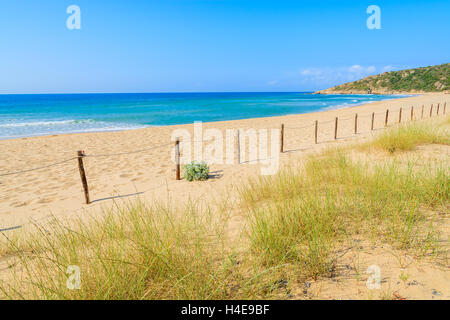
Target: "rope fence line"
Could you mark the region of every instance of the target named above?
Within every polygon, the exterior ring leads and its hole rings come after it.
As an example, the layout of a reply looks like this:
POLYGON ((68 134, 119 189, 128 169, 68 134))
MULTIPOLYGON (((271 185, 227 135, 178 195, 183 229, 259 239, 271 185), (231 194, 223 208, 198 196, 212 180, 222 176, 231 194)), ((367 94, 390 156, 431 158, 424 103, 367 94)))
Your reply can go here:
POLYGON ((314 124, 309 125, 300 127, 297 127, 285 126, 285 128, 292 129, 303 129, 307 128, 314 127, 314 124))
POLYGON ((345 118, 339 118, 340 121, 353 120, 354 120, 354 117, 349 117, 345 118))
POLYGON ((171 145, 173 143, 168 143, 166 144, 165 144, 154 146, 147 148, 139 150, 127 152, 123 152, 106 154, 100 154, 88 155, 84 155, 84 157, 94 158, 101 157, 109 157, 116 156, 133 154, 140 153, 152 150, 171 145))
MULTIPOLYGON (((2 233, 6 231, 10 231, 22 228, 28 225, 40 226, 38 227, 43 228, 43 224, 39 223, 43 220, 48 220, 44 222, 46 223, 51 220, 57 218, 53 215, 46 215, 46 216, 36 219, 32 218, 31 221, 26 222, 19 225, 11 226, 13 227, 0 228, 0 233, 2 233)), ((153 190, 159 189, 163 187, 167 187, 167 183, 164 183, 157 186, 150 188, 146 189, 143 191, 137 191, 136 193, 132 194, 131 195, 141 195, 153 190)), ((123 196, 118 195, 120 196, 113 196, 102 199, 95 200, 90 203, 92 203, 108 199, 113 199, 125 197, 130 195, 122 195, 123 196)), ((80 211, 78 210, 80 209, 76 210, 74 211, 80 211)))
MULTIPOLYGON (((370 117, 373 115, 371 114, 379 115, 386 114, 385 110, 384 112, 377 112, 360 115, 357 116, 360 118, 370 117)), ((314 124, 310 124, 312 125, 308 125, 300 127, 284 126, 285 128, 292 129, 303 129, 311 127, 314 127, 314 124)), ((335 121, 333 120, 328 120, 326 121, 318 122, 319 125, 324 124, 331 123, 335 121)), ((339 118, 340 121, 353 120, 355 120, 354 119, 353 115, 352 117, 343 118, 339 118)), ((390 112, 396 112, 400 110, 402 108, 395 110, 390 110, 390 112)))
MULTIPOLYGON (((171 143, 154 146, 147 148, 134 151, 116 153, 104 154, 100 154, 88 155, 84 154, 83 157, 95 158, 98 157, 108 157, 140 153, 159 148, 173 144, 171 143)), ((35 168, 6 173, 0 175, 1 176, 6 176, 24 173, 47 168, 55 166, 79 158, 78 157, 73 157, 57 162, 44 166, 35 168)), ((314 123, 306 126, 298 127, 285 126, 285 128, 292 129, 304 129, 314 127, 314 123)), ((204 142, 208 142, 212 140, 191 140, 186 142, 180 141, 181 143, 204 142)), ((331 123, 335 120, 327 120, 329 121, 318 122, 318 125, 331 123)), ((338 118, 342 121, 355 119, 352 116, 347 118, 338 118)), ((367 114, 363 115, 360 115, 359 118, 368 117, 373 115, 371 114, 367 114)), ((385 114, 385 112, 380 112, 378 113, 373 113, 376 115, 385 114)), ((397 110, 391 110, 391 112, 401 111, 403 109, 401 108, 397 110)), ((433 104, 430 109, 430 115, 433 109, 433 104)), ((439 111, 439 107, 437 110, 439 111)), ((445 106, 444 111, 445 113, 445 106)))
MULTIPOLYGON (((337 132, 338 134, 338 125, 339 121, 354 120, 354 134, 369 133, 373 131, 379 129, 374 127, 375 117, 377 115, 385 115, 385 128, 391 126, 388 125, 389 119, 389 113, 398 113, 399 117, 398 119, 398 123, 402 123, 402 112, 405 108, 401 107, 398 109, 390 110, 388 109, 383 112, 376 112, 368 113, 360 115, 356 112, 355 115, 356 116, 343 118, 336 117, 334 121, 330 120, 321 122, 316 121, 315 124, 316 128, 315 139, 315 143, 318 144, 319 142, 317 137, 318 125, 327 124, 335 122, 335 134, 334 141, 338 139, 337 132), (358 131, 358 120, 362 118, 368 118, 371 117, 371 127, 369 131, 362 132, 358 131)), ((302 129, 311 127, 315 125, 300 127, 293 127, 287 126, 285 127, 282 123, 282 128, 295 129, 302 129)), ((414 106, 412 106, 410 110, 411 110, 411 121, 419 119, 414 117, 414 106)), ((433 103, 430 108, 430 118, 433 114, 433 103)), ((444 104, 444 110, 443 114, 445 114, 446 102, 444 104)), ((423 113, 424 105, 422 105, 422 120, 423 118, 423 113)), ((321 142, 329 142, 334 140, 326 140, 321 142)), ((439 108, 436 114, 439 115, 439 108)), ((346 136, 349 137, 354 137, 352 136, 346 136)), ((281 131, 284 133, 284 130, 281 131)), ((280 140, 284 140, 283 138, 280 140)))
MULTIPOLYGON (((384 112, 375 112, 359 115, 356 112, 353 117, 343 118, 335 117, 335 119, 320 122, 316 120, 313 124, 298 127, 294 126, 286 126, 281 123, 280 149, 280 153, 284 153, 284 139, 285 129, 290 129, 297 130, 315 127, 314 142, 311 146, 319 143, 318 137, 319 129, 319 125, 334 123, 334 139, 319 141, 322 143, 334 141, 338 139, 338 121, 354 120, 354 135, 340 138, 348 138, 355 137, 359 134, 364 133, 368 133, 383 128, 374 128, 374 121, 375 115, 385 115, 384 128, 389 127, 389 113, 395 112, 399 111, 398 120, 391 121, 392 125, 398 125, 407 121, 409 117, 405 116, 404 121, 402 121, 402 115, 403 107, 396 110, 390 110, 388 109, 384 112), (369 131, 358 131, 358 119, 372 117, 371 128, 369 131)), ((15 175, 48 168, 60 165, 76 159, 78 160, 78 166, 85 196, 86 204, 93 202, 90 200, 89 191, 86 174, 83 161, 84 158, 89 158, 112 157, 146 152, 152 150, 154 150, 174 144, 175 148, 176 176, 176 180, 181 180, 181 160, 180 143, 200 143, 213 141, 211 140, 197 140, 181 141, 178 137, 175 142, 152 146, 148 148, 126 152, 87 155, 82 151, 77 151, 77 156, 36 168, 27 169, 5 173, 0 173, 0 177, 15 175)), ((238 164, 241 164, 240 157, 240 129, 237 129, 237 150, 238 164)), ((431 104, 428 118, 433 117, 433 104, 431 104)), ((410 121, 414 121, 414 107, 412 105, 410 121)), ((440 103, 438 103, 435 114, 439 116, 440 110, 440 103)), ((424 105, 422 105, 421 112, 421 119, 423 119, 424 111, 424 105)), ((446 101, 443 106, 443 110, 442 114, 446 114, 446 101)), ((145 193, 147 190, 139 193, 145 193)))
POLYGON ((20 174, 33 171, 40 170, 47 168, 48 168, 62 164, 78 158, 79 157, 73 157, 71 158, 57 162, 47 165, 40 167, 29 169, 22 170, 18 171, 1 174, 0 173, 0 177, 3 176, 8 176, 13 175, 20 174))
MULTIPOLYGON (((87 158, 107 157, 125 155, 145 152, 150 150, 157 149, 164 146, 168 146, 172 144, 173 143, 169 143, 167 144, 159 145, 144 149, 134 151, 117 153, 105 154, 101 154, 87 155, 83 153, 82 157, 87 158)), ((30 169, 23 170, 11 172, 0 174, 0 177, 25 173, 33 171, 45 169, 65 163, 75 159, 77 159, 81 156, 77 156, 43 166, 30 169)))

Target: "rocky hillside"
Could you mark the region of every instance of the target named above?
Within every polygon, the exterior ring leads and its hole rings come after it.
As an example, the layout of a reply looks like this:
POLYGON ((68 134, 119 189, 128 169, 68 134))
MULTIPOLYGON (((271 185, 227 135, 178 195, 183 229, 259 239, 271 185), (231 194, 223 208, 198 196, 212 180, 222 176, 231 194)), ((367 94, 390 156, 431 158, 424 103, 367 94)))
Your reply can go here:
POLYGON ((446 64, 398 71, 387 72, 377 75, 369 76, 357 81, 347 83, 316 92, 316 93, 331 94, 337 93, 346 94, 365 94, 369 93, 376 94, 416 93, 442 92, 450 93, 450 62, 446 64))

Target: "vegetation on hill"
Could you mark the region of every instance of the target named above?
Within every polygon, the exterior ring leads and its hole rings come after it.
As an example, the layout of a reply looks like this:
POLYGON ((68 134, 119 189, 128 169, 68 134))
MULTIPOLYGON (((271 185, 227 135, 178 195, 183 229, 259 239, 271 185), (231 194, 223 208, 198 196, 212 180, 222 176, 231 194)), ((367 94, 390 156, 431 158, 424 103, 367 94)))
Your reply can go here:
POLYGON ((319 91, 316 93, 341 93, 345 94, 352 93, 364 94, 369 93, 381 94, 396 93, 416 93, 439 92, 450 92, 450 63, 440 65, 402 70, 398 71, 386 72, 378 75, 370 76, 364 78, 356 81, 343 84, 324 90, 319 91))

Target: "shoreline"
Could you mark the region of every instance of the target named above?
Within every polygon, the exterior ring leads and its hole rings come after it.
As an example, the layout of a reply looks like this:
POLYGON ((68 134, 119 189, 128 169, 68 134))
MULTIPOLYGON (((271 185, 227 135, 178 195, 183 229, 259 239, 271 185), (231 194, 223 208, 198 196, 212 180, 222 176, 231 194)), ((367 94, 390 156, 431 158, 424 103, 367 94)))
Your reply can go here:
MULTIPOLYGON (((372 103, 388 101, 398 99, 409 98, 424 95, 422 94, 408 94, 391 94, 392 98, 385 98, 387 99, 359 103, 352 105, 339 105, 326 107, 315 111, 300 113, 295 113, 283 115, 267 116, 248 118, 225 120, 202 122, 204 124, 222 122, 228 122, 259 119, 283 117, 296 116, 326 112, 334 110, 339 110, 367 105, 372 103)), ((7 138, 0 138, 0 142, 2 141, 28 139, 48 137, 59 136, 83 134, 100 133, 111 133, 140 130, 152 128, 169 127, 189 125, 193 123, 190 122, 188 123, 184 123, 168 125, 144 125, 138 124, 135 126, 142 126, 137 128, 115 129, 110 129, 92 130, 68 132, 29 135, 7 138)), ((347 93, 343 94, 335 94, 338 95, 354 95, 359 96, 376 95, 378 94, 350 94, 347 93)), ((308 94, 321 94, 323 93, 319 93, 312 92, 308 94)), ((329 94, 323 94, 324 95, 336 95, 333 93, 329 94)))
MULTIPOLYGON (((124 154, 116 157, 86 158, 85 165, 91 198, 96 202, 85 206, 78 166, 75 159, 55 167, 21 174, 0 177, 0 228, 6 228, 27 222, 31 219, 41 219, 51 214, 56 216, 69 218, 85 211, 100 213, 102 206, 113 205, 116 200, 131 200, 137 195, 146 199, 169 200, 175 195, 180 203, 193 199, 202 199, 207 202, 224 194, 229 187, 239 183, 249 177, 260 175, 259 165, 241 164, 212 164, 210 170, 215 177, 202 183, 175 180, 175 167, 171 159, 173 144, 170 136, 175 129, 185 129, 192 133, 194 125, 190 124, 153 127, 113 132, 100 132, 78 133, 0 140, 0 174, 40 167, 76 156, 77 150, 85 150, 87 155, 124 154), (143 153, 134 154, 128 152, 147 148, 159 145, 168 145, 162 148, 143 153)), ((370 116, 373 112, 377 113, 374 123, 376 130, 384 127, 384 111, 389 107, 389 124, 398 122, 398 108, 403 107, 405 111, 403 121, 409 121, 408 117, 411 106, 418 108, 425 104, 425 115, 427 119, 430 105, 450 101, 450 95, 437 94, 393 99, 337 109, 293 115, 211 122, 203 122, 203 129, 214 128, 223 132, 227 129, 261 129, 280 128, 281 124, 285 124, 284 142, 285 152, 280 155, 280 167, 290 163, 297 163, 305 153, 315 152, 332 145, 351 143, 370 138, 374 133, 369 132, 370 126, 370 116), (339 139, 328 143, 334 134, 334 117, 339 117, 339 139), (318 144, 314 144, 314 121, 319 121, 318 144), (354 113, 358 113, 358 134, 354 135, 354 113)))

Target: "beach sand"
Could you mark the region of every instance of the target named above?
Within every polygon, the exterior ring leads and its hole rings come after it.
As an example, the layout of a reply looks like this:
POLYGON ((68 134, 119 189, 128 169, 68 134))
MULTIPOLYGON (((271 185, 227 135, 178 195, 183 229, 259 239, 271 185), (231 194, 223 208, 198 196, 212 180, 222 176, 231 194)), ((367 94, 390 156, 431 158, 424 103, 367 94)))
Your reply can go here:
MULTIPOLYGON (((192 200, 210 205, 218 203, 228 196, 237 196, 233 188, 260 174, 260 166, 243 160, 241 164, 211 164, 211 179, 201 182, 175 181, 175 165, 170 158, 173 151, 172 132, 177 129, 193 130, 193 124, 184 125, 157 127, 126 131, 59 135, 27 138, 0 141, 0 174, 44 166, 66 159, 70 160, 56 166, 9 176, 0 176, 0 229, 23 225, 21 229, 8 231, 23 234, 33 223, 44 224, 52 215, 67 221, 78 216, 84 218, 102 214, 102 210, 122 201, 132 201, 138 197, 146 201, 171 201, 181 206, 192 200), (87 155, 101 155, 84 159, 92 204, 84 205, 84 196, 77 161, 75 157, 77 150, 84 150, 87 155), (158 145, 162 147, 137 153, 130 152, 158 145), (112 153, 122 153, 115 156, 106 156, 112 153)), ((308 154, 333 146, 342 146, 369 139, 375 134, 383 131, 386 109, 390 108, 389 125, 398 123, 400 107, 404 123, 410 121, 411 107, 414 106, 415 118, 420 119, 424 104, 424 118, 429 118, 431 104, 435 105, 432 117, 436 117, 438 102, 442 116, 444 103, 450 100, 450 95, 438 94, 425 95, 378 102, 355 107, 298 115, 204 123, 202 129, 215 128, 223 132, 227 129, 261 129, 280 128, 281 124, 285 124, 284 151, 280 156, 280 166, 295 166, 308 154), (334 117, 339 117, 338 139, 334 141, 334 117), (314 122, 319 121, 318 136, 319 144, 314 144, 314 122), (354 134, 354 114, 358 112, 358 135, 354 134), (374 125, 375 130, 371 133, 371 114, 376 113, 374 125)), ((450 299, 450 273, 448 267, 425 261, 418 262, 414 258, 385 246, 373 248, 371 244, 363 242, 340 257, 339 265, 345 266, 336 278, 313 281, 307 289, 300 286, 293 288, 291 299, 369 299, 391 298, 450 299), (373 291, 366 288, 366 268, 375 262, 382 268, 383 289, 373 291), (404 274, 408 274, 408 281, 399 280, 404 274)), ((449 146, 431 146, 422 146, 417 156, 429 156, 435 158, 448 157, 449 146)), ((235 216, 230 217, 230 236, 239 240, 244 218, 237 211, 235 216)), ((450 223, 445 215, 441 223, 443 240, 450 238, 450 223)), ((0 262, 6 266, 9 257, 0 257, 0 262)))
MULTIPOLYGON (((170 197, 181 203, 189 199, 211 199, 219 197, 230 186, 250 176, 260 174, 260 166, 242 160, 243 164, 211 164, 212 179, 204 182, 175 181, 175 166, 171 158, 174 146, 170 136, 174 130, 182 128, 193 132, 193 124, 157 127, 117 132, 105 132, 43 136, 0 141, 0 174, 40 167, 77 156, 77 150, 84 150, 87 155, 101 155, 115 153, 125 153, 121 155, 89 158, 84 159, 92 204, 88 205, 84 204, 84 196, 76 158, 59 165, 43 169, 10 176, 0 176, 0 228, 6 228, 18 225, 34 220, 44 220, 50 215, 61 217, 69 217, 83 212, 87 209, 94 212, 97 207, 112 205, 112 201, 129 200, 135 195, 145 199, 165 199, 170 197), (139 153, 128 153, 133 151, 149 148, 158 145, 166 146, 139 153)), ((436 104, 441 103, 440 111, 442 115, 444 102, 449 101, 449 95, 439 94, 426 95, 376 102, 360 106, 314 113, 263 118, 203 123, 203 129, 216 128, 223 132, 227 129, 261 129, 280 128, 281 124, 285 124, 284 153, 280 155, 280 164, 293 161, 307 152, 357 139, 366 139, 370 137, 371 113, 376 112, 374 127, 378 129, 384 128, 385 110, 390 108, 389 119, 390 124, 398 122, 399 108, 403 108, 403 121, 410 121, 410 109, 414 105, 415 117, 421 118, 421 105, 425 105, 424 118, 429 117, 430 104, 434 104, 433 114, 436 115, 436 104), (334 117, 347 120, 339 120, 338 141, 324 143, 334 138, 334 117), (314 123, 319 120, 318 136, 319 144, 314 144, 314 123), (354 114, 358 112, 358 135, 354 135, 354 114)))

